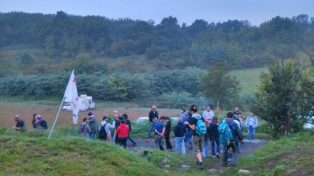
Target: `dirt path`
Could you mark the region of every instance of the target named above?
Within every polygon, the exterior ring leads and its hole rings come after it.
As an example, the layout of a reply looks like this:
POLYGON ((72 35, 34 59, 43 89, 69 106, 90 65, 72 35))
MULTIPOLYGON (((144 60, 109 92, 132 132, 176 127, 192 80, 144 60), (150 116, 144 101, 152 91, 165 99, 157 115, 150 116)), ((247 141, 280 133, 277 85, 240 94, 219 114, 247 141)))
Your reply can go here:
MULTIPOLYGON (((245 139, 243 144, 240 147, 240 153, 238 157, 244 156, 249 154, 257 150, 266 144, 268 142, 265 140, 260 139, 256 139, 253 141, 249 141, 245 139)), ((132 146, 132 143, 128 141, 128 150, 136 152, 140 150, 147 149, 151 149, 155 148, 154 142, 154 138, 134 138, 135 142, 136 142, 136 146, 132 146)), ((212 174, 221 174, 226 168, 221 166, 221 157, 219 158, 214 158, 210 155, 204 159, 204 163, 205 169, 209 170, 212 174)), ((194 154, 192 150, 187 150, 187 155, 190 155, 193 160, 194 158, 194 154)), ((173 139, 172 137, 171 142, 174 148, 175 147, 174 137, 173 139)), ((167 150, 167 152, 174 152, 174 149, 172 150, 167 150)), ((209 146, 209 151, 211 151, 211 149, 209 146)), ((186 144, 186 148, 188 148, 187 146, 186 144)))

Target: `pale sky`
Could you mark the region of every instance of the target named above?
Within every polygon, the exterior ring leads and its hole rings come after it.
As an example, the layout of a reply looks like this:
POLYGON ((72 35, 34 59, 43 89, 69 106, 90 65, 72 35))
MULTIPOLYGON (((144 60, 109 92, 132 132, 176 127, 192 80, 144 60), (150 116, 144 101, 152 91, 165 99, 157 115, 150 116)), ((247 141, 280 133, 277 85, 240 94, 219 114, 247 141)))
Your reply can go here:
POLYGON ((189 26, 195 19, 203 19, 209 22, 219 22, 236 19, 241 20, 247 20, 253 25, 258 25, 263 22, 269 20, 275 16, 290 17, 296 16, 300 14, 307 14, 312 18, 314 15, 314 0, 0 0, 0 12, 5 12, 18 11, 34 13, 56 14, 56 12, 61 10, 72 15, 98 15, 113 19, 124 18, 138 19, 147 21, 148 20, 153 20, 158 24, 164 17, 173 16, 179 20, 179 23, 187 23, 189 26))

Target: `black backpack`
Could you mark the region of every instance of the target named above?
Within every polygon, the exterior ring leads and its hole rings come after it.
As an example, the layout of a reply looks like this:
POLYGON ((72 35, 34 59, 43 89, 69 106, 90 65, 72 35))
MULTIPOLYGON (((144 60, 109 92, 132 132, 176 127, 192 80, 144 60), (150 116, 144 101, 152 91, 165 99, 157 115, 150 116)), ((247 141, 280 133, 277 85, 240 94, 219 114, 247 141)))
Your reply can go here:
POLYGON ((48 125, 46 120, 42 119, 41 121, 41 125, 44 129, 48 129, 48 125))
POLYGON ((107 123, 103 125, 100 130, 98 134, 98 138, 101 140, 107 140, 107 131, 105 130, 105 126, 109 123, 107 123))

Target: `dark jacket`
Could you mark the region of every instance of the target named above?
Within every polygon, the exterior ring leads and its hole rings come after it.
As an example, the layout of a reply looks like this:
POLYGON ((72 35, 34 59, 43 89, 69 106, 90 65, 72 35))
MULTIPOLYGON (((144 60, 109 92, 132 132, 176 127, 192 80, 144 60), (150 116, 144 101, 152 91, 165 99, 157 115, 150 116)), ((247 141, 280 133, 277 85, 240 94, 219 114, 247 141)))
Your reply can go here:
POLYGON ((175 126, 174 131, 175 137, 184 137, 184 136, 186 132, 186 128, 184 124, 182 123, 184 122, 180 122, 176 124, 178 125, 175 126))
POLYGON ((170 134, 171 128, 171 120, 167 120, 165 126, 165 135, 166 135, 170 134))
POLYGON ((129 132, 131 132, 132 128, 131 125, 131 121, 128 119, 126 119, 126 124, 127 124, 129 128, 129 132))
POLYGON ((218 139, 219 138, 218 125, 218 124, 211 123, 209 126, 208 130, 209 132, 209 136, 210 140, 218 139))
POLYGON ((241 131, 239 127, 236 122, 235 123, 233 119, 228 119, 230 118, 226 119, 226 122, 229 126, 232 132, 233 138, 235 141, 240 140, 240 142, 243 138, 241 131))
POLYGON ((150 111, 149 114, 149 121, 152 122, 153 122, 153 120, 156 116, 157 120, 159 117, 158 116, 158 112, 157 111, 153 112, 155 111, 150 111))

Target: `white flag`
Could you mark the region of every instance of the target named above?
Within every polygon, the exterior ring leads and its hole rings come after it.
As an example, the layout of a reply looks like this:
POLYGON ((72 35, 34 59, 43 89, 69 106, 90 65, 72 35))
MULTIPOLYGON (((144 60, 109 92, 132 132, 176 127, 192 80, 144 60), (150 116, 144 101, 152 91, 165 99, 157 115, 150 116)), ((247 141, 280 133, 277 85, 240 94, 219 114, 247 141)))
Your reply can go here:
POLYGON ((69 102, 71 103, 72 115, 73 120, 73 124, 77 124, 78 120, 79 106, 78 102, 79 104, 78 98, 79 100, 78 94, 76 82, 76 78, 74 74, 74 70, 73 70, 70 77, 68 84, 66 88, 64 96, 65 102, 69 102))

